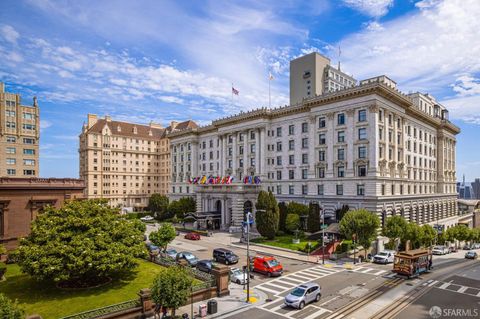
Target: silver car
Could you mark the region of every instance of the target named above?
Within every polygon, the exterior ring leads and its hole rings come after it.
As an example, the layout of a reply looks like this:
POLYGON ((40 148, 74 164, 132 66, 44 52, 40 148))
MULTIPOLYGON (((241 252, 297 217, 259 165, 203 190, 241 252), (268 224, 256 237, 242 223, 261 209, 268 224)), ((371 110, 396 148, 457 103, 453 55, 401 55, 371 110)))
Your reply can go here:
POLYGON ((285 305, 293 308, 302 309, 308 304, 315 301, 319 301, 321 297, 321 288, 318 284, 314 283, 307 283, 301 285, 297 287, 286 296, 284 301, 285 305))
POLYGON ((238 268, 231 268, 230 271, 230 281, 238 284, 246 284, 248 280, 247 276, 248 275, 238 268))

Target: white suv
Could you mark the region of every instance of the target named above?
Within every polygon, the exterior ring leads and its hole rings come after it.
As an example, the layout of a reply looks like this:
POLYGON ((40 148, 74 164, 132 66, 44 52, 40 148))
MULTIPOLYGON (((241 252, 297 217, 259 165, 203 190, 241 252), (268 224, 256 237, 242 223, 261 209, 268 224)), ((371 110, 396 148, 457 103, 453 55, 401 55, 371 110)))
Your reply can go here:
POLYGON ((393 263, 394 261, 394 257, 395 251, 391 250, 384 250, 373 257, 373 262, 376 263, 384 264, 393 263))

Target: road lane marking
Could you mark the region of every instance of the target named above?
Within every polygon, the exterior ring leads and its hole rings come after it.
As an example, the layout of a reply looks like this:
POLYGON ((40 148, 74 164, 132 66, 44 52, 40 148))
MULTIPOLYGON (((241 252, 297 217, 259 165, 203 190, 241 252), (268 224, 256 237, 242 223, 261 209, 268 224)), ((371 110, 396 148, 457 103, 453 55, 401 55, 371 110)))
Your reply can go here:
POLYGON ((439 281, 434 280, 427 286, 431 287, 437 283, 439 281))
POLYGON ((446 289, 450 284, 451 283, 445 283, 443 284, 438 288, 442 289, 446 289))
POLYGON ((308 316, 301 319, 312 319, 317 317, 321 315, 326 312, 329 312, 330 314, 331 311, 327 309, 323 308, 318 308, 321 309, 308 316))
POLYGON ((295 274, 292 274, 288 275, 288 277, 291 281, 292 280, 296 279, 295 282, 296 281, 303 283, 306 281, 308 281, 312 279, 311 277, 304 277, 300 275, 295 274), (297 279, 298 278, 302 278, 301 279, 297 279))
POLYGON ((255 288, 267 291, 272 293, 275 294, 279 293, 278 291, 274 290, 261 286, 256 286, 255 288))
POLYGON ((462 287, 458 290, 457 291, 458 293, 462 293, 466 291, 469 287, 461 286, 462 287))
POLYGON ((374 275, 380 275, 387 272, 386 270, 381 270, 379 271, 372 274, 374 275))

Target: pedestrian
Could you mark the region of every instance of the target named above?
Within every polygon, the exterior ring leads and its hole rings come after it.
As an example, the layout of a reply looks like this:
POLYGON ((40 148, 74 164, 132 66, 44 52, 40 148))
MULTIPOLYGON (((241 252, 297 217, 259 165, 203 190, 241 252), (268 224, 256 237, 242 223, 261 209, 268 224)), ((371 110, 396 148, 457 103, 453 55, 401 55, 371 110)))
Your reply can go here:
POLYGON ((155 319, 160 318, 161 318, 160 314, 162 306, 158 303, 155 306, 154 313, 154 317, 155 319))
POLYGON ((165 318, 167 315, 167 307, 162 307, 162 317, 160 318, 165 318))

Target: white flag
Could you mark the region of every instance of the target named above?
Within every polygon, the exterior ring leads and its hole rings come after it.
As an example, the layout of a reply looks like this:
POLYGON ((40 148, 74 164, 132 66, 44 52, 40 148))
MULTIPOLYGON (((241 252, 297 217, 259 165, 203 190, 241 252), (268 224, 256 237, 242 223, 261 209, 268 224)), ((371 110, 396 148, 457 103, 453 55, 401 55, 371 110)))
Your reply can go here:
POLYGON ((270 71, 269 74, 269 80, 274 80, 274 77, 270 71))

